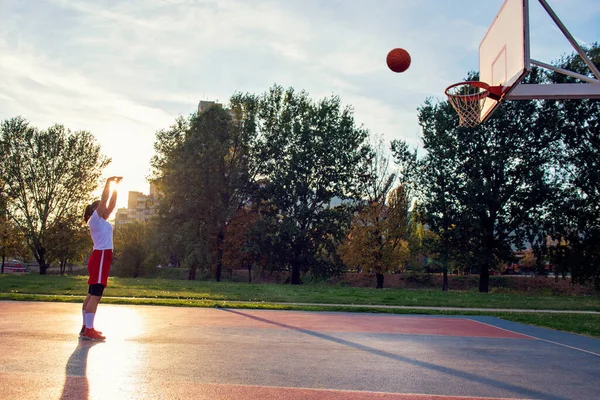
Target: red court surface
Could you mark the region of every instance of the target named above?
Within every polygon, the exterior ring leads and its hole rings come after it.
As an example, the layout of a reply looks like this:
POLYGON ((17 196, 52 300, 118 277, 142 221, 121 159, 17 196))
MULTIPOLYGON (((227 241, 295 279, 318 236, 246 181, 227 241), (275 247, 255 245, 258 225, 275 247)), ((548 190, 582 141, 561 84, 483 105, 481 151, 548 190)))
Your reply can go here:
POLYGON ((455 336, 501 338, 520 338, 525 339, 530 337, 464 318, 455 318, 417 317, 403 316, 400 323, 389 315, 349 314, 336 314, 334 319, 329 313, 301 313, 285 311, 279 311, 270 315, 268 320, 261 318, 262 311, 244 310, 243 314, 235 310, 230 310, 229 313, 217 313, 203 322, 204 326, 224 327, 286 329, 297 327, 309 330, 328 332, 352 332, 375 333, 455 336), (238 315, 242 315, 247 318, 240 319, 238 315))
POLYGON ((80 304, 0 302, 0 399, 173 399, 223 400, 228 399, 268 400, 305 399, 360 400, 372 399, 393 400, 522 399, 576 400, 599 399, 595 383, 600 379, 600 356, 592 346, 590 351, 578 348, 575 340, 569 346, 536 337, 534 328, 514 323, 507 329, 507 322, 487 317, 451 317, 226 309, 215 309, 101 305, 97 317, 97 327, 109 337, 105 343, 81 341, 76 337, 81 323, 80 304))

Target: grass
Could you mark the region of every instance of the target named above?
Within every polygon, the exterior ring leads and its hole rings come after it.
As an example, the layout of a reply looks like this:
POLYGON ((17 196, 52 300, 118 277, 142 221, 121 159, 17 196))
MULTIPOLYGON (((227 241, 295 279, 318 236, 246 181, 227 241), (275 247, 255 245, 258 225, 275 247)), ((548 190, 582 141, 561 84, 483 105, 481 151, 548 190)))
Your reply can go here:
MULTIPOLYGON (((600 296, 546 296, 516 293, 488 293, 429 290, 413 290, 358 288, 316 284, 296 286, 289 285, 237 283, 151 279, 111 278, 103 299, 103 303, 207 307, 285 309, 315 311, 342 311, 412 314, 489 315, 527 324, 600 337, 600 314, 550 313, 541 310, 582 311, 600 311, 600 296), (492 310, 481 312, 454 310, 390 309, 375 308, 376 305, 415 307, 457 307, 461 308, 514 309, 510 312, 492 310), (533 309, 541 312, 518 312, 519 309, 533 309), (314 303, 314 305, 294 305, 290 303, 314 303), (323 306, 318 304, 331 304, 336 306, 323 306)), ((28 300, 81 302, 87 290, 87 277, 78 276, 0 275, 0 300, 28 300)))

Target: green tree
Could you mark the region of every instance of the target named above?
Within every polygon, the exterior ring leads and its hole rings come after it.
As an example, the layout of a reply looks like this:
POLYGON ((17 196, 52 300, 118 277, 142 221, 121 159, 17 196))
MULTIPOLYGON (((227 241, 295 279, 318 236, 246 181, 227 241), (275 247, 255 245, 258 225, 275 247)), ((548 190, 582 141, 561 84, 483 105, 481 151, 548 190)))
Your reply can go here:
POLYGON ((8 218, 7 203, 7 199, 0 191, 0 263, 0 273, 4 273, 4 268, 7 257, 19 257, 23 258, 27 254, 27 250, 24 236, 17 226, 8 218))
MULTIPOLYGON (((545 100, 541 115, 550 124, 556 126, 561 138, 561 155, 555 167, 561 184, 560 191, 546 219, 546 228, 557 242, 562 243, 560 261, 557 265, 563 274, 571 270, 573 281, 581 283, 593 282, 600 290, 600 212, 598 206, 600 202, 600 102, 596 100, 545 100)), ((558 63, 559 67, 593 77, 590 70, 577 53, 561 58, 558 63)), ((546 75, 546 81, 554 83, 582 83, 578 79, 553 72, 546 75)), ((600 68, 600 44, 594 43, 586 49, 587 55, 596 66, 600 68)), ((538 235, 538 241, 541 253, 545 245, 545 230, 538 235)))
POLYGON ((47 260, 51 262, 58 261, 60 274, 65 274, 67 266, 71 268, 74 263, 83 263, 93 246, 93 244, 87 227, 81 223, 81 215, 71 215, 55 222, 52 226, 48 228, 46 235, 47 260))
POLYGON ((339 249, 342 260, 348 265, 376 275, 376 288, 383 288, 384 280, 384 273, 402 270, 410 255, 409 240, 410 219, 409 215, 410 199, 407 191, 402 185, 389 192, 389 197, 382 202, 373 201, 363 208, 357 215, 354 220, 346 241, 339 249))
MULTIPOLYGON (((445 101, 436 105, 428 101, 419 109, 419 119, 423 132, 424 148, 427 152, 422 163, 431 171, 428 176, 435 175, 436 179, 423 179, 421 190, 424 214, 441 233, 449 236, 440 241, 444 246, 455 245, 472 256, 471 261, 480 272, 480 292, 487 292, 489 287, 489 271, 502 261, 514 260, 513 248, 519 249, 525 247, 525 235, 528 227, 536 226, 549 200, 555 193, 555 178, 552 168, 559 146, 556 130, 544 120, 539 118, 540 102, 532 101, 505 102, 488 122, 473 129, 458 128, 457 117, 445 101)), ((528 78, 528 82, 540 82, 539 70, 533 69, 528 78)))
POLYGON ((136 278, 144 276, 151 267, 150 263, 151 259, 151 240, 150 223, 139 221, 133 221, 119 226, 115 229, 114 242, 115 251, 114 258, 114 269, 116 274, 120 276, 136 278))
POLYGON ((213 264, 215 268, 215 279, 220 282, 226 226, 248 199, 247 195, 249 178, 246 138, 238 118, 232 119, 230 113, 219 106, 214 106, 202 112, 192 115, 187 121, 180 118, 170 130, 158 132, 155 145, 156 153, 152 161, 153 173, 152 179, 156 184, 160 193, 158 209, 160 229, 173 235, 173 248, 179 248, 183 255, 184 262, 190 267, 189 279, 195 279, 196 271, 199 266, 213 264))
POLYGON ((0 157, 3 161, 3 191, 9 200, 7 205, 8 215, 24 234, 29 248, 40 266, 40 274, 45 274, 49 266, 47 250, 47 234, 53 225, 75 210, 81 211, 98 185, 102 170, 110 161, 101 154, 100 147, 89 132, 81 131, 73 132, 60 125, 55 125, 43 131, 30 126, 28 122, 19 116, 2 122, 0 129, 0 157))
POLYGON ((418 160, 416 150, 411 153, 405 141, 398 140, 392 141, 392 151, 397 163, 405 172, 406 180, 412 183, 415 192, 420 194, 420 200, 415 207, 415 220, 428 225, 429 231, 433 233, 426 241, 426 248, 433 253, 442 265, 443 278, 442 291, 448 291, 448 264, 454 259, 459 242, 453 224, 458 219, 457 210, 452 205, 452 195, 458 191, 459 176, 453 174, 459 159, 454 144, 455 138, 449 133, 457 120, 444 116, 451 111, 449 104, 433 105, 430 101, 426 101, 425 105, 420 112, 420 122, 424 132, 436 131, 437 135, 428 135, 427 156, 418 160))
POLYGON ((250 151, 259 176, 263 183, 259 192, 261 200, 272 205, 270 217, 274 222, 271 226, 276 226, 279 244, 287 246, 288 262, 291 267, 291 284, 301 284, 301 272, 317 266, 323 249, 327 247, 327 241, 343 233, 338 229, 348 218, 348 209, 344 207, 330 207, 334 199, 344 200, 357 197, 360 180, 365 172, 365 156, 370 150, 367 142, 368 132, 363 128, 355 126, 352 109, 342 107, 340 99, 334 96, 317 101, 312 100, 306 92, 297 92, 291 88, 285 90, 279 86, 274 86, 262 96, 238 94, 232 98, 232 109, 238 107, 245 111, 243 124, 251 133, 250 151))

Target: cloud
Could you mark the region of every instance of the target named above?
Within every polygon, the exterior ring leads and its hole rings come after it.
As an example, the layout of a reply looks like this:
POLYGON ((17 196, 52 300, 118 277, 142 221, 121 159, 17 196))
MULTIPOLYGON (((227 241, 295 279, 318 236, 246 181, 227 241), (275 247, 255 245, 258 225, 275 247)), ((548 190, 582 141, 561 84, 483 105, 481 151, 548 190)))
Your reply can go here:
MULTIPOLYGON (((123 0, 116 2, 98 2, 91 0, 3 0, 0 30, 0 118, 21 114, 43 127, 58 120, 73 129, 89 129, 97 136, 119 167, 130 165, 142 191, 156 129, 167 128, 178 115, 186 115, 194 111, 199 100, 218 100, 225 103, 234 92, 264 92, 274 83, 306 90, 315 98, 336 94, 354 108, 356 121, 375 133, 382 133, 387 139, 402 138, 418 145, 417 107, 428 97, 442 100, 445 87, 464 78, 469 71, 478 69, 478 45, 503 1, 380 0, 374 3, 355 0, 255 0, 251 2, 240 0, 123 0), (386 69, 385 56, 394 47, 405 47, 412 54, 412 66, 404 74, 395 74, 386 69)), ((567 0, 554 0, 555 10, 577 37, 589 42, 597 36, 599 6, 597 0, 581 0, 587 13, 580 13, 567 0)), ((564 51, 555 42, 535 41, 535 47, 542 58, 559 50, 554 59, 564 51)), ((534 11, 535 35, 551 30, 552 22, 538 11, 534 11), (545 17, 544 26, 536 22, 545 17)))

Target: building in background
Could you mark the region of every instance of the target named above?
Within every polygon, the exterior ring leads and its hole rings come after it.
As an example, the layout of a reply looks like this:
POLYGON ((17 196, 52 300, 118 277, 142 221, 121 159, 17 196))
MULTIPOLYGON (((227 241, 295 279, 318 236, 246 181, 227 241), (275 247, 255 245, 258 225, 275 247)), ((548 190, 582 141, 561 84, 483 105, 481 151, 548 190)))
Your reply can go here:
POLYGON ((141 192, 133 191, 128 191, 128 201, 127 208, 121 208, 117 210, 115 217, 115 227, 117 228, 121 225, 134 221, 148 221, 148 219, 154 215, 154 209, 156 202, 156 187, 152 184, 150 184, 150 193, 147 195, 141 192))
POLYGON ((214 101, 200 101, 198 105, 198 111, 199 113, 206 110, 212 106, 216 105, 217 106, 222 107, 222 104, 218 103, 214 101))
MULTIPOLYGON (((200 101, 198 105, 198 113, 202 112, 206 110, 212 106, 217 106, 222 108, 223 106, 222 104, 215 101, 200 101)), ((226 110, 232 118, 232 119, 236 120, 235 117, 234 113, 231 109, 226 109, 226 110)))

